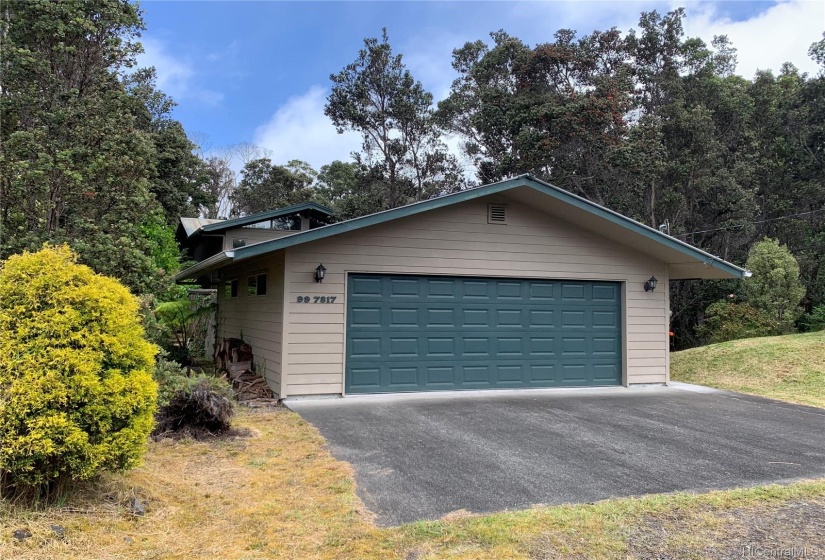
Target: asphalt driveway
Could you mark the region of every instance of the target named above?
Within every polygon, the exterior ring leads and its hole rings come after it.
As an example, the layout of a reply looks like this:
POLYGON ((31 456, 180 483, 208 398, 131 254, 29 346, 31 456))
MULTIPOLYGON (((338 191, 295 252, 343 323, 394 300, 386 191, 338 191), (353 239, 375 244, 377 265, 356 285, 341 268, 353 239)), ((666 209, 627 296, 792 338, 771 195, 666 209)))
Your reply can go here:
POLYGON ((476 513, 525 508, 532 505, 590 502, 606 498, 675 491, 718 489, 825 476, 825 410, 731 393, 688 387, 510 392, 477 395, 379 397, 293 401, 287 405, 321 430, 335 456, 354 465, 359 495, 384 526, 424 519, 435 519, 460 509, 476 513))

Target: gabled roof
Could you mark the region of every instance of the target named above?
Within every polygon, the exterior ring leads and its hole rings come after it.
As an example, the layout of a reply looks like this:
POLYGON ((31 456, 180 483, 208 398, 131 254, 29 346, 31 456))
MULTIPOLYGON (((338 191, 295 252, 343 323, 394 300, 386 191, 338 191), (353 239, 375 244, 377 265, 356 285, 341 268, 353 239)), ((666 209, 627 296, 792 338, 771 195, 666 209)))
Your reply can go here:
POLYGON ((201 231, 213 233, 256 223, 266 220, 278 218, 299 213, 317 213, 327 217, 334 216, 334 211, 327 207, 314 203, 304 203, 287 207, 264 212, 248 216, 226 220, 218 223, 213 223, 202 227, 201 231))
POLYGON ((225 221, 220 219, 194 218, 184 217, 180 217, 180 228, 182 228, 186 238, 191 237, 191 236, 205 226, 225 221))
POLYGON ((498 193, 504 193, 533 206, 552 210, 564 219, 577 223, 587 220, 593 230, 612 239, 630 245, 671 265, 671 278, 743 278, 751 275, 748 271, 684 242, 574 194, 525 174, 513 178, 393 209, 301 232, 285 237, 250 245, 216 255, 181 272, 175 277, 178 281, 216 270, 230 263, 375 225, 498 193))

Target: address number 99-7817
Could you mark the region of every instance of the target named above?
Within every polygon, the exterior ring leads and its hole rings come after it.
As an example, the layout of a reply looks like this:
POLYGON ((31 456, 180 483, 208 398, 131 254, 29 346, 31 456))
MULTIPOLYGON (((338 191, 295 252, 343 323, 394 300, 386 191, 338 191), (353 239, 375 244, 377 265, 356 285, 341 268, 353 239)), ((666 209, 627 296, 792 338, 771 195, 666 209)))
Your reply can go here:
POLYGON ((335 302, 338 296, 297 296, 297 303, 313 303, 330 304, 335 302))

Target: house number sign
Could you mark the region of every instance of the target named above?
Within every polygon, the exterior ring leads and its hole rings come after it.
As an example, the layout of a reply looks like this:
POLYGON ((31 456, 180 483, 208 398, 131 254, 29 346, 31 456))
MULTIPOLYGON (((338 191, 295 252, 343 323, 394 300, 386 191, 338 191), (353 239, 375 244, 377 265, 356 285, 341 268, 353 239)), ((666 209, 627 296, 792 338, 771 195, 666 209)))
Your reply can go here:
POLYGON ((298 296, 296 301, 299 303, 312 303, 331 304, 335 302, 338 296, 298 296))

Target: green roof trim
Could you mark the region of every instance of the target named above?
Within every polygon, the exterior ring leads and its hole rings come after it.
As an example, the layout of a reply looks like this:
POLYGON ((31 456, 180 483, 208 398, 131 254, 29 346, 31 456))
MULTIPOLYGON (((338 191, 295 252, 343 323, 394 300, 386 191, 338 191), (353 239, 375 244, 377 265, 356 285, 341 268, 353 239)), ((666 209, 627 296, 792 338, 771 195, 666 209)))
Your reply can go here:
MULTIPOLYGON (((393 209, 297 233, 291 235, 235 249, 232 253, 225 253, 227 258, 211 263, 210 270, 221 267, 229 261, 238 261, 344 233, 406 217, 521 187, 528 187, 606 220, 707 264, 735 277, 745 278, 751 275, 748 271, 691 245, 602 206, 538 179, 527 173, 513 178, 393 209)), ((176 275, 176 281, 192 277, 192 273, 204 270, 200 263, 176 275)))
POLYGON ((692 257, 708 263, 712 266, 739 278, 747 277, 749 273, 744 269, 723 260, 691 245, 590 201, 526 174, 509 179, 432 199, 291 235, 286 237, 234 249, 234 260, 240 260, 278 250, 401 218, 520 187, 526 186, 595 215, 692 257))
POLYGON ((334 211, 331 209, 322 205, 314 203, 305 203, 242 217, 226 220, 216 223, 205 225, 200 228, 200 232, 216 232, 252 224, 262 221, 281 217, 311 210, 330 216, 334 216, 334 211))

